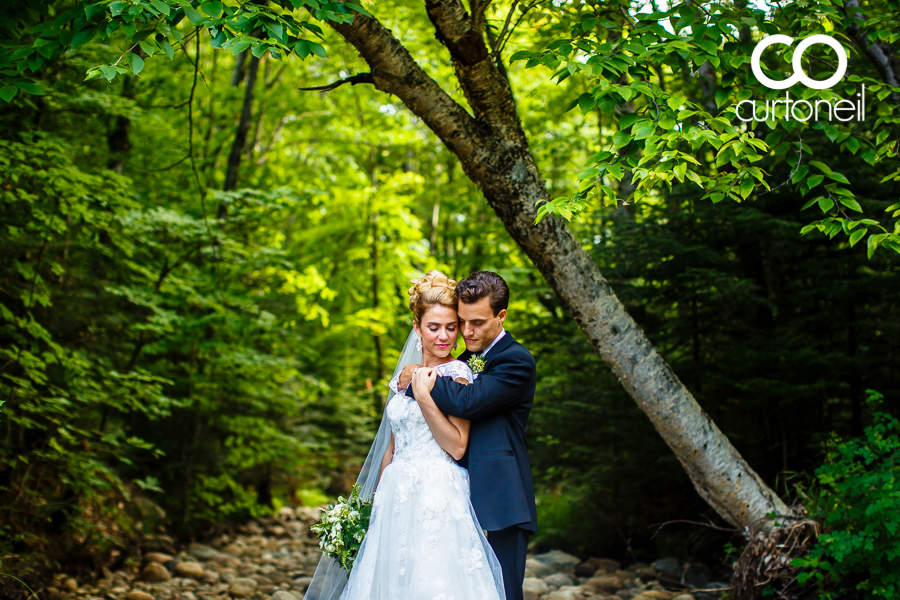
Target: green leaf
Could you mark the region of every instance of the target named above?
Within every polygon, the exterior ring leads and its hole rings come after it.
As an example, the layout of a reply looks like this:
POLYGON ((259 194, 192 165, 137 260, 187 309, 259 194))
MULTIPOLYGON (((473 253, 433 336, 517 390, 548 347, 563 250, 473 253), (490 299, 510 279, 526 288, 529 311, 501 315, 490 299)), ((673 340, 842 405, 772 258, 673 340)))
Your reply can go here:
POLYGON ((832 199, 824 197, 819 198, 819 206, 823 213, 827 213, 834 205, 834 203, 832 199))
POLYGON ((163 41, 161 44, 162 49, 167 56, 170 60, 174 59, 174 49, 168 41, 163 41))
POLYGON ((730 88, 720 87, 716 91, 714 95, 714 99, 716 103, 717 107, 721 108, 723 104, 727 102, 730 96, 731 90, 730 88))
POLYGON ((856 230, 851 234, 849 242, 852 248, 860 239, 866 235, 868 229, 862 228, 856 230))
POLYGON ((701 40, 695 42, 698 47, 708 54, 713 56, 717 55, 718 51, 718 46, 713 42, 709 40, 701 40))
POLYGON ((92 39, 96 33, 97 30, 94 28, 89 28, 80 31, 73 35, 71 43, 71 48, 75 49, 83 45, 92 39))
POLYGON ((862 209, 858 202, 855 199, 847 197, 841 197, 839 200, 841 204, 853 210, 858 212, 862 212, 862 209))
POLYGON ((746 178, 741 182, 740 191, 741 195, 745 200, 753 190, 755 185, 751 178, 746 178))
POLYGON ((619 118, 619 126, 620 130, 625 129, 633 124, 641 118, 637 113, 628 113, 619 118))
POLYGON ((613 137, 613 144, 616 149, 621 148, 629 144, 631 140, 631 134, 620 130, 615 133, 613 137))
POLYGON ((44 95, 44 91, 34 82, 30 81, 21 81, 16 83, 17 87, 24 92, 32 95, 36 95, 40 96, 44 95))
POLYGON ((0 89, 0 97, 4 102, 9 103, 16 95, 18 91, 18 88, 14 86, 6 86, 0 89))
POLYGON ((139 74, 143 70, 144 66, 144 62, 140 56, 134 53, 129 53, 126 57, 130 68, 135 75, 139 74))
POLYGON ((685 98, 680 96, 671 96, 666 101, 668 106, 673 110, 677 110, 685 102, 685 98))
POLYGON ((189 5, 185 5, 181 7, 184 11, 185 15, 191 23, 195 26, 199 26, 207 20, 201 13, 189 5))
POLYGON ((309 41, 309 44, 311 52, 316 55, 320 57, 326 57, 326 52, 325 48, 317 43, 309 41))
POLYGON ((158 11, 164 15, 169 17, 170 11, 170 7, 166 3, 161 0, 150 0, 150 4, 158 11))
POLYGON ((232 44, 231 49, 233 55, 237 55, 246 50, 251 46, 251 42, 248 40, 237 40, 232 44))
POLYGON ((217 18, 221 13, 223 9, 223 5, 222 2, 216 1, 211 1, 207 2, 203 2, 200 6, 200 10, 204 13, 213 18, 217 18))
POLYGON ((824 181, 824 175, 814 175, 809 177, 806 181, 808 188, 806 189, 810 190, 814 188, 824 181))
POLYGON ((827 175, 831 175, 832 171, 830 167, 820 161, 815 161, 810 161, 810 166, 816 167, 822 171, 827 175))

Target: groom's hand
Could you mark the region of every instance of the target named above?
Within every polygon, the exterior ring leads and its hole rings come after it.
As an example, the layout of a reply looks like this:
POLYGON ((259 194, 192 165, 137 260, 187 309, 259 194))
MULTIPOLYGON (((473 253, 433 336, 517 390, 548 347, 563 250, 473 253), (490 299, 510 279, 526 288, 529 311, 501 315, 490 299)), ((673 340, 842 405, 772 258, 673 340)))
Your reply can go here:
POLYGON ((398 391, 402 392, 407 389, 412 380, 414 370, 422 365, 410 363, 404 366, 399 376, 398 383, 398 391))

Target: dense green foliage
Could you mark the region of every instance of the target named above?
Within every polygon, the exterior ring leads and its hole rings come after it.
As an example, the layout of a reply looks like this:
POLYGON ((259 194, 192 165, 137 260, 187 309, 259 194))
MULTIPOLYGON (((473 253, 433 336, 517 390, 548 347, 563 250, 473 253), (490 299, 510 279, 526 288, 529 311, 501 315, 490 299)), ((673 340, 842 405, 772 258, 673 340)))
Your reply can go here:
MULTIPOLYGON (((807 557, 795 559, 794 564, 805 568, 798 578, 801 583, 811 580, 824 587, 831 582, 851 582, 856 589, 871 597, 892 600, 900 597, 900 490, 897 485, 900 474, 900 421, 883 412, 876 412, 873 426, 866 428, 864 438, 854 438, 844 441, 837 438, 830 441, 825 464, 815 471, 821 488, 815 502, 818 514, 826 529, 807 557)), ((870 390, 869 403, 881 403, 881 395, 870 390)), ((831 593, 823 592, 822 597, 831 598, 831 593)))
MULTIPOLYGON (((793 109, 782 97, 783 92, 761 84, 749 69, 755 46, 763 37, 787 33, 797 40, 815 35, 835 36, 852 48, 851 25, 857 25, 868 43, 885 44, 887 54, 900 35, 887 25, 898 13, 897 2, 868 3, 863 13, 850 5, 825 0, 815 3, 814 18, 810 18, 810 3, 800 0, 772 12, 745 3, 676 3, 661 11, 655 4, 632 15, 619 14, 603 3, 565 6, 549 30, 556 34, 544 49, 518 51, 511 59, 551 68, 558 83, 574 76, 585 82, 585 90, 569 104, 585 113, 597 111, 608 130, 579 174, 579 191, 544 204, 538 218, 554 213, 568 219, 582 212, 593 197, 602 205, 615 205, 621 199, 637 201, 654 195, 656 190, 680 181, 713 203, 728 199, 739 202, 787 183, 802 196, 815 192, 802 208, 818 207, 825 216, 803 228, 804 233, 817 230, 832 237, 843 231, 852 246, 866 238, 870 257, 880 245, 900 253, 900 220, 900 204, 895 196, 889 206, 858 217, 846 211, 862 213, 864 196, 854 192, 854 182, 816 152, 816 141, 828 140, 848 154, 859 157, 885 174, 881 182, 900 180, 897 144, 898 96, 890 85, 895 80, 860 53, 849 65, 846 80, 822 90, 794 87, 793 109), (818 117, 819 102, 835 104, 845 98, 858 104, 858 114, 851 119, 818 117), (788 178, 773 179, 772 168, 784 162, 793 166, 788 178), (633 185, 628 195, 610 187, 626 179, 633 185), (863 109, 861 90, 868 90, 868 101, 863 109)), ((834 48, 822 58, 808 51, 793 61, 814 79, 823 81, 836 72, 834 48)), ((776 82, 784 79, 785 60, 763 67, 776 82)), ((781 59, 793 55, 795 48, 787 44, 781 59)))
MULTIPOLYGON (((262 19, 237 30, 229 52, 212 43, 184 7, 165 16, 155 1, 135 1, 126 12, 105 1, 77 27, 107 25, 105 34, 40 51, 53 29, 71 32, 80 2, 47 3, 48 11, 17 14, 17 26, 1 30, 5 107, 0 117, 0 551, 15 571, 54 558, 78 556, 90 567, 116 562, 132 536, 165 520, 182 536, 203 535, 225 521, 347 493, 375 431, 391 369, 411 324, 405 296, 409 280, 434 267, 458 278, 477 268, 497 270, 509 281, 514 296, 506 326, 537 356, 540 383, 529 427, 530 451, 540 498, 540 543, 619 558, 714 557, 728 536, 688 524, 669 524, 654 537, 654 523, 711 516, 673 456, 591 347, 447 150, 396 100, 360 84, 317 94, 298 92, 367 69, 326 27, 320 40, 329 57, 311 46, 304 62, 259 51, 285 43, 265 16, 282 4, 242 5, 262 19), (115 63, 128 49, 147 63, 138 76, 85 78, 90 69, 115 63), (168 39, 136 47, 127 17, 151 22, 168 39), (273 40, 234 47, 263 26, 273 40)), ((692 180, 676 177, 637 203, 585 204, 572 228, 661 353, 751 465, 773 485, 781 472, 814 469, 830 431, 859 436, 866 418, 863 400, 867 387, 898 399, 900 261, 893 251, 868 252, 845 235, 804 236, 806 194, 825 182, 808 162, 795 171, 797 142, 769 142, 775 151, 754 150, 773 190, 743 203, 706 201, 692 180)), ((621 122, 602 100, 567 110, 596 84, 574 76, 557 83, 516 61, 508 67, 517 105, 537 162, 554 198, 579 194, 578 170, 617 135, 621 122)), ((861 208, 880 218, 896 200, 892 149, 873 158, 865 151, 888 145, 871 121, 862 132, 803 130, 803 154, 846 174, 861 208)), ((412 55, 461 102, 447 59, 419 2, 366 5, 400 36, 412 55)), ((522 14, 506 48, 539 53, 584 20, 573 5, 541 4, 522 14)), ((662 65, 667 93, 702 102, 701 85, 681 63, 662 65)), ((489 9, 488 23, 500 30, 511 5, 499 2, 489 9)), ((195 4, 204 25, 227 10, 195 4)), ((626 199, 629 179, 602 183, 626 199)), ((698 153, 708 178, 724 166, 698 153)), ((620 7, 605 16, 624 26, 620 7)), ((644 138, 627 151, 649 153, 644 138)), ((277 19, 302 19, 278 8, 277 19)), ((612 30, 597 21, 594 33, 612 30)))

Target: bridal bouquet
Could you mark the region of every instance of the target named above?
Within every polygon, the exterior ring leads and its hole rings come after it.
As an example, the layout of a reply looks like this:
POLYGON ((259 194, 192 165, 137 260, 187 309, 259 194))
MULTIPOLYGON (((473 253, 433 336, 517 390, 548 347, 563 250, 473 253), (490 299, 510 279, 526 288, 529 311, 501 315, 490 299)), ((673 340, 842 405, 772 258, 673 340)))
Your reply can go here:
POLYGON ((372 506, 372 502, 362 501, 359 497, 359 485, 354 485, 348 499, 339 497, 337 502, 329 508, 323 510, 320 521, 310 528, 320 539, 319 545, 326 555, 338 560, 345 569, 351 570, 356 557, 369 525, 372 506))

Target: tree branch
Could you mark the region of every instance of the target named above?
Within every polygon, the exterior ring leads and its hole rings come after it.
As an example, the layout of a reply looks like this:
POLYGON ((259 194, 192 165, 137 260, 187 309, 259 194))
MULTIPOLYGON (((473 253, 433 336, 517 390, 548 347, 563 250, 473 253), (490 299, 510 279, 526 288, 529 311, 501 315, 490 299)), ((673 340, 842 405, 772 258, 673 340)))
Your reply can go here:
POLYGON ((301 91, 316 91, 327 92, 333 90, 342 85, 349 83, 355 85, 363 83, 370 84, 375 84, 374 78, 372 73, 361 73, 337 81, 328 85, 302 88, 297 88, 301 91))
POLYGON ((415 61, 405 47, 375 18, 357 14, 351 23, 328 23, 357 50, 370 67, 373 86, 382 91, 397 96, 403 104, 424 121, 427 126, 458 156, 466 153, 466 148, 484 138, 480 127, 466 110, 449 96, 415 61))

